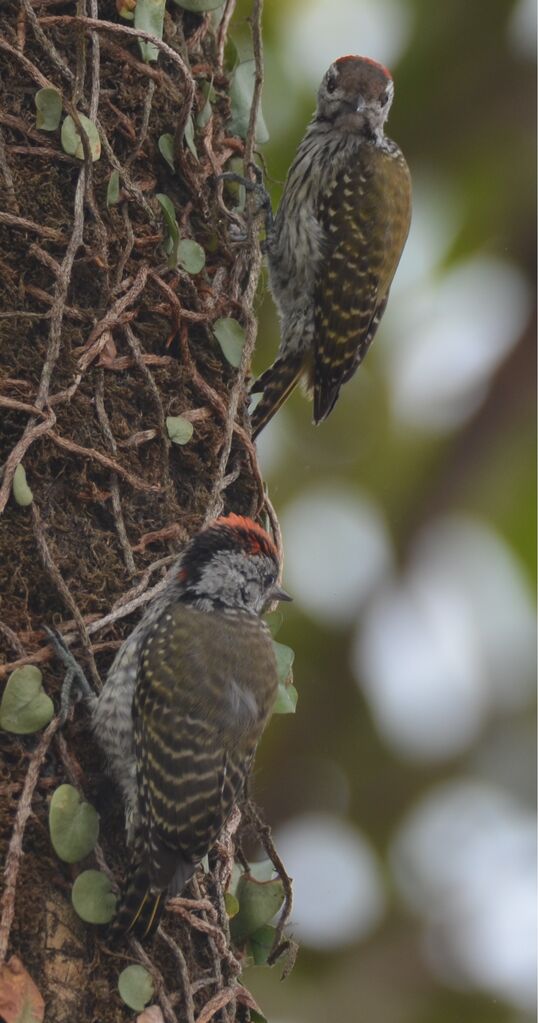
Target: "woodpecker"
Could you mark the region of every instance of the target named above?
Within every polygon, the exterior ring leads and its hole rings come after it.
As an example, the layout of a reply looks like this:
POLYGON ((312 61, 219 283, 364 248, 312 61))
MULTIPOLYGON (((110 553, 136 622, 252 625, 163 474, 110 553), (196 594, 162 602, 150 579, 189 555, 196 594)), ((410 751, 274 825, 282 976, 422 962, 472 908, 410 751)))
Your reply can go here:
POLYGON ((407 164, 398 146, 383 134, 394 91, 392 76, 381 64, 361 56, 344 56, 332 64, 321 82, 316 110, 290 168, 277 214, 268 232, 266 246, 270 286, 278 310, 282 336, 275 363, 252 385, 251 392, 262 395, 251 416, 253 438, 257 436, 301 379, 313 396, 313 418, 316 425, 327 417, 335 405, 342 385, 352 377, 372 342, 388 300, 389 290, 409 232, 411 213, 411 181, 407 164))
POLYGON ((269 630, 260 616, 271 601, 292 599, 278 586, 279 558, 270 536, 252 520, 232 514, 217 520, 190 540, 175 567, 168 587, 149 605, 141 621, 120 648, 92 714, 93 729, 125 798, 132 865, 112 926, 113 933, 131 933, 143 940, 151 935, 158 924, 166 893, 180 893, 200 861, 213 846, 244 786, 260 738, 272 710, 278 685, 276 660, 269 630))

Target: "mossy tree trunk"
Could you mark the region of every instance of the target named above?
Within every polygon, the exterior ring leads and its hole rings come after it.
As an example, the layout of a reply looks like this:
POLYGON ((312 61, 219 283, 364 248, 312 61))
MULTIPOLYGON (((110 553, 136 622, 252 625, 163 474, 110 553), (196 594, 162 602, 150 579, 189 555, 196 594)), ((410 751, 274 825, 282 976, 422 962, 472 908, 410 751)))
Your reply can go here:
MULTIPOLYGON (((232 155, 252 158, 256 105, 261 85, 260 3, 254 1, 252 22, 257 68, 255 95, 246 141, 230 132, 229 83, 222 56, 234 0, 226 0, 220 18, 190 13, 172 4, 167 8, 157 62, 143 63, 133 23, 119 19, 113 0, 10 0, 2 6, 0 106, 0 284, 1 533, 0 675, 3 682, 18 665, 38 665, 57 709, 63 673, 41 626, 53 623, 64 635, 97 689, 112 659, 185 539, 222 510, 259 515, 265 500, 247 425, 245 382, 256 330, 253 306, 261 260, 257 236, 249 221, 228 213, 217 176, 232 155), (92 140, 82 132, 82 159, 64 152, 59 132, 36 128, 35 93, 47 87, 60 91, 63 117, 83 114, 97 126, 102 155, 92 162, 92 140), (181 238, 195 240, 205 251, 205 268, 193 275, 163 253, 166 234, 158 193, 172 201, 181 238), (238 370, 225 361, 211 328, 220 317, 232 317, 244 327, 246 341, 238 370), (182 445, 169 441, 166 419, 180 415, 194 426, 191 440, 182 445), (12 497, 13 474, 22 463, 34 502, 20 507, 12 497), (230 241, 230 219, 246 228, 246 239, 234 245, 230 241), (185 133, 205 107, 191 145, 185 145, 185 133), (166 161, 158 144, 167 137, 166 161)), ((116 994, 117 973, 130 962, 144 963, 154 977, 157 1004, 166 1021, 248 1020, 248 995, 238 981, 239 965, 230 948, 223 892, 233 855, 232 836, 223 836, 209 874, 200 876, 188 895, 202 899, 197 910, 185 905, 166 915, 162 931, 146 951, 134 943, 112 953, 103 934, 77 921, 70 905, 71 883, 78 870, 60 862, 51 849, 46 818, 50 793, 65 780, 75 784, 101 813, 100 847, 82 866, 102 866, 120 878, 125 855, 122 809, 89 729, 87 713, 79 706, 62 730, 56 716, 45 731, 25 738, 2 732, 0 811, 2 846, 7 865, 0 926, 0 954, 20 958, 45 1000, 47 1021, 119 1021, 131 1016, 116 994)), ((279 530, 269 505, 265 504, 274 530, 279 530)))

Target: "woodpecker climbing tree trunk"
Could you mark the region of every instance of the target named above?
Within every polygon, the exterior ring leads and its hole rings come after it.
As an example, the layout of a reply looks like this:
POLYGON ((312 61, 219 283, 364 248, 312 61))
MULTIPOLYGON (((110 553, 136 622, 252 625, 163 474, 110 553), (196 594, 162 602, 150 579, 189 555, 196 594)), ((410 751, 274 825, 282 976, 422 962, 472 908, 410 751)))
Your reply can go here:
MULTIPOLYGON (((256 74, 248 128, 243 139, 230 126, 230 78, 223 56, 235 0, 225 0, 218 14, 195 14, 170 3, 153 62, 143 61, 144 32, 118 16, 113 0, 6 0, 0 30, 3 71, 0 82, 0 407, 1 411, 0 550, 2 601, 0 608, 0 678, 3 684, 16 667, 36 665, 57 708, 63 671, 47 641, 42 624, 55 625, 67 639, 93 686, 98 688, 123 637, 130 631, 183 541, 222 510, 266 515, 278 541, 278 523, 265 496, 246 422, 246 379, 256 332, 253 305, 262 259, 252 218, 228 210, 218 176, 233 156, 252 159, 256 111, 262 83, 260 0, 253 0, 251 23, 256 74), (234 318, 245 332, 239 368, 225 360, 212 328, 220 318, 234 318), (34 501, 22 506, 13 499, 13 478, 24 468, 34 501), (205 265, 196 272, 188 246, 178 246, 178 238, 192 240, 204 249, 205 265), (36 121, 35 93, 46 88, 58 94, 40 93, 52 122, 36 121), (230 223, 241 229, 242 241, 231 244, 230 223), (180 430, 179 443, 171 442, 170 426, 180 430), (80 139, 66 140, 69 123, 80 139)), ((200 900, 166 915, 162 931, 146 951, 134 943, 110 953, 104 934, 78 921, 70 905, 71 884, 79 870, 59 861, 51 848, 47 820, 50 793, 69 781, 98 809, 101 819, 99 846, 82 865, 120 874, 125 850, 122 810, 88 727, 88 716, 80 705, 62 729, 57 715, 42 731, 24 737, 1 731, 0 833, 6 869, 0 916, 0 960, 0 994, 12 978, 16 955, 44 998, 47 1023, 125 1020, 131 1015, 116 993, 118 972, 129 963, 143 964, 153 976, 156 1003, 165 1021, 196 1022, 249 1020, 249 995, 239 981, 240 966, 230 946, 223 890, 233 857, 233 835, 225 834, 207 875, 201 875, 188 896, 200 900)))

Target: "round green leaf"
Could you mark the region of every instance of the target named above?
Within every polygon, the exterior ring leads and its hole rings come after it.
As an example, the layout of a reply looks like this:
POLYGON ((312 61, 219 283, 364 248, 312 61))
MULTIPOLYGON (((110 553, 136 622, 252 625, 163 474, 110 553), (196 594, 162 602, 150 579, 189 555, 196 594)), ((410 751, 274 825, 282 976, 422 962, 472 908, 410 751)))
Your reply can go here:
POLYGON ((120 186, 119 170, 113 170, 110 176, 107 188, 106 201, 107 208, 108 206, 115 205, 119 202, 120 186))
POLYGON ((12 487, 13 497, 18 505, 25 507, 31 504, 33 500, 33 494, 28 484, 24 467, 20 462, 15 471, 12 483, 12 487))
POLYGON ((12 672, 7 681, 0 704, 0 727, 7 731, 17 734, 31 734, 48 724, 54 714, 54 708, 52 700, 43 690, 41 682, 43 673, 36 666, 27 665, 12 672))
POLYGON ((179 242, 177 251, 179 264, 189 273, 194 275, 200 272, 203 268, 205 264, 205 253, 203 248, 196 242, 188 239, 184 239, 179 242))
POLYGON ((154 985, 150 974, 143 966, 134 964, 125 968, 121 973, 118 979, 118 989, 121 997, 125 1004, 135 1011, 141 1012, 151 999, 154 993, 154 985))
POLYGON ((257 880, 250 874, 243 874, 238 882, 236 896, 239 902, 239 911, 231 922, 230 926, 232 937, 236 945, 240 945, 261 927, 269 922, 281 907, 284 899, 284 887, 281 880, 277 879, 261 882, 257 880))
POLYGON ((69 784, 62 784, 53 794, 49 809, 49 827, 52 844, 57 855, 66 862, 73 863, 82 859, 92 851, 97 840, 99 829, 99 816, 94 808, 88 803, 82 800, 77 790, 69 784))
POLYGON ((193 434, 193 424, 188 420, 180 416, 169 417, 166 417, 166 426, 169 438, 173 443, 181 445, 187 444, 193 434))
MULTIPOLYGON (((63 122, 61 132, 61 143, 64 151, 80 160, 84 160, 84 151, 80 135, 73 119, 68 115, 63 122)), ((101 142, 96 125, 82 113, 78 113, 79 120, 88 138, 90 151, 93 162, 97 161, 101 154, 101 142)))
POLYGON ((175 171, 174 154, 174 136, 168 132, 160 136, 158 140, 158 147, 160 152, 172 171, 175 171))
POLYGON ((116 906, 116 897, 112 889, 110 879, 103 873, 96 870, 88 870, 81 873, 75 880, 71 895, 73 907, 80 918, 90 924, 104 924, 110 922, 114 915, 116 906))
POLYGON ((37 113, 36 114, 36 127, 41 130, 48 131, 55 131, 60 124, 62 108, 62 98, 60 93, 55 88, 42 88, 34 96, 37 113))
POLYGON ((243 328, 236 319, 228 317, 217 319, 213 326, 213 331, 227 360, 233 367, 238 368, 241 362, 242 353, 245 341, 245 333, 243 328))

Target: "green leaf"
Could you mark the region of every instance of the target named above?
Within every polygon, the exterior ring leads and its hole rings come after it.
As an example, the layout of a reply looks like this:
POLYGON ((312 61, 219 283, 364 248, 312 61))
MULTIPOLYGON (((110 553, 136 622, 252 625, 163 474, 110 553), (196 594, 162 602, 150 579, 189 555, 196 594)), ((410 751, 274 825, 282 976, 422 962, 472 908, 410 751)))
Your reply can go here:
POLYGON ((23 507, 29 506, 33 500, 33 494, 27 482, 25 469, 21 462, 16 469, 13 477, 12 486, 13 497, 17 504, 23 507))
POLYGON ((186 10, 197 13, 201 13, 214 10, 222 6, 225 0, 174 0, 177 6, 179 6, 186 10))
POLYGON ((199 128, 204 128, 210 119, 212 111, 212 102, 214 102, 216 98, 216 94, 213 85, 213 80, 210 82, 204 82, 202 86, 202 90, 206 100, 204 105, 197 116, 196 123, 199 128))
POLYGON ((170 199, 165 194, 157 193, 156 197, 161 206, 163 212, 167 234, 164 244, 164 248, 168 258, 168 264, 169 268, 173 268, 177 266, 178 262, 178 250, 180 238, 174 207, 170 199))
POLYGON ((87 923, 96 924, 104 924, 110 922, 114 915, 116 907, 116 896, 112 890, 111 882, 105 873, 95 870, 86 870, 77 877, 74 883, 71 896, 73 906, 79 917, 87 923))
POLYGON ((196 160, 198 161, 198 156, 194 139, 194 124, 192 116, 189 115, 184 132, 185 141, 190 151, 196 160))
POLYGON ((158 140, 158 147, 161 154, 173 172, 175 171, 174 154, 174 136, 170 133, 165 133, 160 136, 158 140))
POLYGON ((241 362, 242 353, 245 341, 245 333, 243 328, 234 318, 226 317, 217 320, 213 325, 213 331, 227 360, 233 367, 238 368, 241 362))
MULTIPOLYGON (((231 132, 245 139, 247 134, 254 89, 255 71, 255 64, 254 59, 248 59, 239 63, 234 70, 230 86, 231 116, 229 124, 231 132)), ((256 122, 255 133, 255 141, 260 144, 267 142, 269 135, 260 106, 256 122)))
POLYGON ((265 622, 269 629, 273 638, 278 634, 284 619, 282 611, 278 610, 264 616, 265 622))
POLYGON ((138 1012, 142 1011, 152 998, 154 993, 154 986, 152 978, 148 971, 141 965, 134 964, 125 968, 120 974, 118 980, 118 989, 121 997, 125 1004, 132 1009, 138 1012))
POLYGON ((239 903, 236 897, 229 891, 227 891, 224 896, 225 907, 228 918, 231 919, 236 916, 239 910, 239 903))
POLYGON ((250 1017, 251 1023, 268 1023, 267 1018, 261 1013, 254 1009, 250 1008, 250 1017))
MULTIPOLYGON (((165 0, 137 0, 135 11, 134 26, 152 35, 162 41, 165 7, 165 0)), ((138 40, 140 50, 143 60, 148 63, 158 61, 159 49, 153 44, 142 40, 138 40)))
POLYGON ((30 734, 36 732, 50 722, 53 716, 54 708, 51 698, 42 690, 42 672, 35 665, 27 665, 13 671, 7 681, 0 703, 0 727, 9 732, 16 734, 30 734))
POLYGON ((231 933, 235 944, 239 946, 260 928, 271 920, 281 907, 284 899, 284 887, 281 880, 277 879, 261 882, 257 880, 250 874, 243 874, 239 880, 237 887, 237 898, 239 902, 239 911, 230 924, 231 933))
POLYGON ((293 650, 289 647, 274 641, 273 642, 273 647, 276 658, 278 676, 279 682, 284 683, 291 679, 292 671, 292 667, 295 655, 293 650))
POLYGON ((267 924, 261 927, 252 934, 249 939, 246 948, 247 954, 251 956, 253 960, 253 964, 257 966, 265 965, 270 954, 273 945, 276 929, 267 924))
POLYGON ((298 697, 298 693, 293 684, 280 683, 277 690, 277 694, 272 712, 274 714, 286 714, 295 713, 298 697))
POLYGON ((180 416, 170 416, 166 418, 166 426, 169 438, 174 443, 180 445, 187 444, 193 434, 193 424, 188 420, 180 416))
POLYGON ((59 91, 54 88, 43 88, 36 93, 34 98, 37 112, 36 115, 36 127, 41 130, 48 131, 55 131, 58 127, 60 123, 62 110, 62 97, 59 91))
MULTIPOLYGON (((74 121, 69 114, 63 121, 61 132, 61 143, 64 151, 80 160, 84 160, 84 151, 80 135, 74 121)), ((101 154, 101 142, 96 125, 82 113, 78 113, 78 117, 80 121, 81 125, 87 136, 92 160, 93 163, 98 160, 101 154)))
POLYGON ((298 693, 292 683, 292 667, 294 659, 294 651, 289 647, 273 640, 273 647, 276 657, 278 677, 279 683, 275 702, 272 713, 275 714, 287 714, 295 712, 298 698, 298 693))
POLYGON ((201 245, 194 241, 188 239, 184 239, 179 242, 177 251, 179 264, 189 273, 192 275, 199 273, 203 268, 205 264, 205 252, 201 245))
POLYGON ((82 800, 77 790, 69 784, 62 784, 53 794, 49 809, 49 827, 52 844, 57 855, 66 862, 73 863, 82 859, 90 853, 94 847, 99 833, 99 816, 94 808, 88 803, 82 800))
POLYGON ((110 177, 107 189, 106 202, 107 207, 115 205, 119 202, 120 186, 119 170, 113 170, 110 177))

